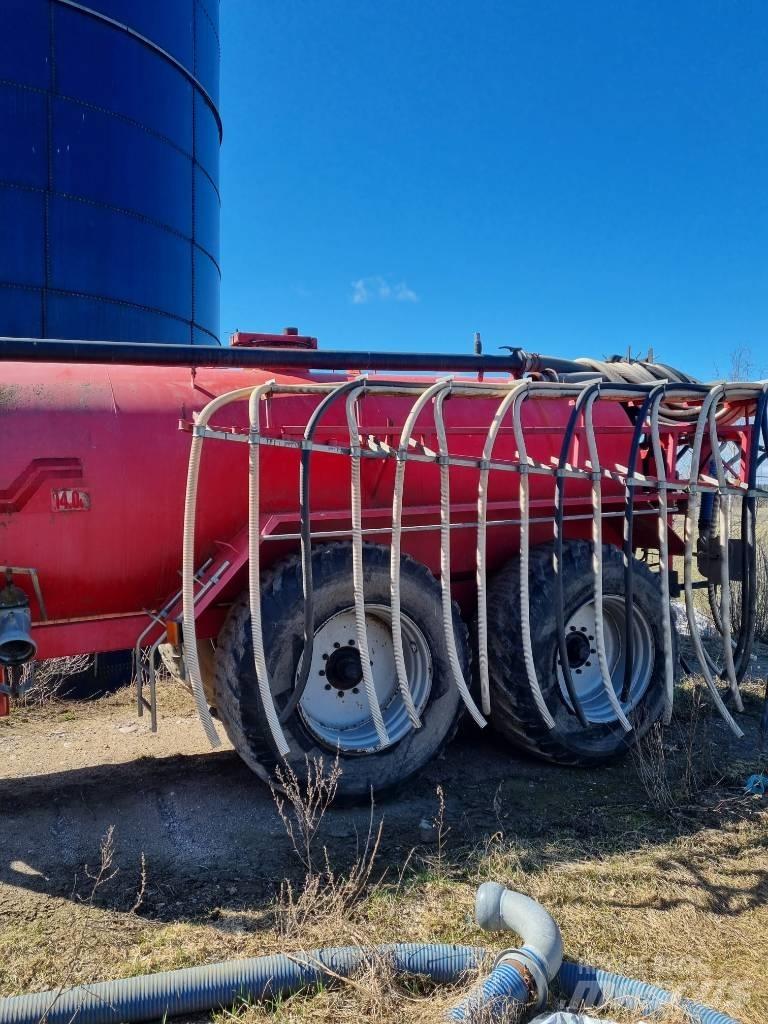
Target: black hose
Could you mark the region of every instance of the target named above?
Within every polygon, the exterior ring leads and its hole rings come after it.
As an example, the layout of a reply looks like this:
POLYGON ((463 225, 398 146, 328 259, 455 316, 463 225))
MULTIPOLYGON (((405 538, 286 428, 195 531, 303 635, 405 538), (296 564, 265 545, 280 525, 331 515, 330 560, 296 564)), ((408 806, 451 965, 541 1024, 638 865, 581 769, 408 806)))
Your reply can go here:
POLYGON ((748 494, 742 499, 742 597, 740 622, 735 654, 736 674, 737 681, 741 682, 746 674, 753 645, 756 620, 757 588, 757 543, 756 539, 757 501, 753 493, 757 485, 757 475, 760 434, 765 427, 768 408, 768 392, 763 391, 757 403, 750 440, 749 461, 747 477, 748 494))
POLYGON ((626 495, 624 529, 624 559, 625 613, 624 630, 625 656, 624 675, 620 699, 623 703, 629 698, 633 673, 634 641, 634 577, 633 573, 634 551, 633 537, 634 521, 634 484, 639 447, 646 416, 657 396, 661 397, 666 389, 666 382, 651 389, 637 413, 628 458, 628 469, 626 481, 626 495))
MULTIPOLYGON (((575 689, 567 658, 565 629, 564 594, 562 574, 563 542, 565 467, 580 413, 585 401, 596 389, 600 392, 633 392, 644 398, 642 415, 638 416, 633 434, 633 446, 636 439, 639 445, 639 436, 650 396, 647 384, 597 381, 580 392, 565 429, 556 478, 556 492, 554 526, 555 541, 554 571, 556 587, 555 607, 558 633, 558 645, 566 688, 579 721, 585 727, 589 726, 583 711, 575 696, 575 689)), ((700 391, 703 396, 711 390, 705 385, 675 382, 662 384, 667 393, 671 391, 700 391)), ((631 554, 625 560, 625 568, 629 564, 629 569, 625 576, 625 587, 629 576, 630 597, 628 604, 631 610, 632 576, 632 561, 631 554)), ((626 666, 631 671, 631 659, 627 657, 621 699, 627 699, 624 695, 627 684, 626 666)), ((633 616, 631 611, 625 618, 628 635, 632 636, 633 616)), ((630 453, 630 472, 634 475, 635 450, 634 456, 630 453)), ((629 541, 631 546, 631 526, 634 514, 633 510, 629 515, 630 528, 629 541)), ((654 386, 650 394, 658 393, 658 386, 654 386)), ((625 555, 627 554, 628 544, 625 536, 625 555)))
POLYGON ((487 355, 357 350, 314 350, 275 347, 215 346, 96 341, 27 339, 0 337, 0 361, 195 367, 228 367, 274 369, 349 371, 350 366, 359 370, 404 371, 522 373, 534 362, 563 373, 584 371, 576 361, 547 356, 532 356, 517 347, 507 355, 487 355))
MULTIPOLYGON (((626 654, 623 684, 620 699, 625 702, 630 695, 634 650, 634 580, 633 573, 634 487, 633 482, 636 470, 637 456, 644 423, 653 399, 677 391, 690 391, 692 385, 704 395, 710 390, 705 386, 696 387, 697 382, 687 378, 687 382, 677 381, 663 381, 650 392, 639 412, 635 424, 628 461, 624 539, 625 577, 625 627, 624 638, 626 654)), ((661 566, 659 571, 668 572, 668 566, 661 566)), ((670 369, 661 364, 656 364, 663 369, 670 369)), ((669 371, 680 376, 679 371, 669 371)), ((649 368, 651 364, 642 364, 649 368)))

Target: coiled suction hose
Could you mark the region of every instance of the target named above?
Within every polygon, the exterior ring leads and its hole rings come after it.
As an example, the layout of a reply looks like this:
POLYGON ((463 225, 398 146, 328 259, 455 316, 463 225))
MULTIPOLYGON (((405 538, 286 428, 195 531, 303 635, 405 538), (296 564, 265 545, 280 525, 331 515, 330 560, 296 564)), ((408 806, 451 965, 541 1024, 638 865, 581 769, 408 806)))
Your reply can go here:
MULTIPOLYGON (((352 976, 376 958, 385 959, 396 973, 424 975, 441 984, 459 980, 468 972, 479 969, 488 952, 481 948, 441 944, 399 943, 368 950, 357 947, 332 947, 304 953, 264 956, 0 999, 0 1024, 119 1024, 158 1020, 230 1007, 244 1001, 274 1000, 320 984, 352 976)), ((489 881, 479 887, 476 898, 476 921, 484 930, 512 930, 524 940, 521 947, 501 952, 491 973, 448 1013, 449 1021, 482 1021, 491 1024, 520 1020, 531 1009, 540 1009, 547 1001, 549 982, 555 978, 572 1005, 599 1006, 609 1001, 648 1014, 668 1006, 681 1005, 693 1024, 740 1024, 733 1018, 688 999, 679 1000, 663 989, 585 965, 562 961, 562 943, 559 928, 548 912, 534 900, 489 881)))
POLYGON ((645 1015, 655 1013, 667 1007, 680 1007, 692 1024, 740 1024, 737 1020, 726 1014, 689 999, 678 999, 668 991, 656 986, 586 965, 564 961, 557 979, 559 988, 571 1000, 571 1005, 600 1006, 609 1002, 645 1015))

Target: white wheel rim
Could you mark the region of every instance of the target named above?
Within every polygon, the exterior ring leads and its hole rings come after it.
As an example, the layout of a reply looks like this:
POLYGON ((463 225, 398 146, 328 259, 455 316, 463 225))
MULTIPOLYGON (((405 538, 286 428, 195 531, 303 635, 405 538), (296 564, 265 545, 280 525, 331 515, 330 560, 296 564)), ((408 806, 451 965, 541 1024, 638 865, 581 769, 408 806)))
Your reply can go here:
MULTIPOLYGON (((614 691, 625 714, 633 710, 647 691, 653 672, 656 648, 651 629, 642 610, 635 606, 633 618, 633 632, 634 644, 632 672, 628 701, 621 701, 620 696, 624 684, 625 658, 624 636, 625 628, 625 604, 623 596, 609 595, 604 598, 604 631, 606 655, 614 691)), ((588 721, 597 724, 609 724, 617 720, 603 685, 594 642, 596 628, 594 602, 589 601, 576 610, 566 624, 566 643, 569 648, 572 680, 577 697, 588 721)), ((563 700, 571 710, 572 705, 565 682, 558 653, 556 660, 558 682, 563 700)))
MULTIPOLYGON (((360 671, 355 636, 354 608, 350 607, 335 614, 318 627, 314 635, 313 653, 307 685, 299 705, 299 711, 308 730, 319 742, 331 750, 349 753, 366 753, 378 748, 379 744, 362 678, 354 682, 360 671)), ((391 611, 387 606, 366 604, 366 624, 372 674, 391 747, 414 729, 398 688, 391 631, 391 611)), ((406 671, 414 704, 420 716, 428 701, 432 684, 432 657, 424 634, 409 617, 400 613, 406 671)))

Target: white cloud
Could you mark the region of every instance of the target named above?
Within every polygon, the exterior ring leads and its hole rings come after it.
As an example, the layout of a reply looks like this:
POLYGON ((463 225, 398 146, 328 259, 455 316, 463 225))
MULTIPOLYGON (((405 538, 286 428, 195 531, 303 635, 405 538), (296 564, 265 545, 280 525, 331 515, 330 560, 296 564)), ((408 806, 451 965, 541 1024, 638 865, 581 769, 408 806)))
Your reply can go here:
POLYGON ((420 297, 404 282, 400 282, 395 287, 395 299, 399 302, 418 302, 420 297))
POLYGON ((351 303, 356 304, 365 304, 372 301, 390 301, 415 303, 419 301, 419 297, 415 291, 407 285, 405 281, 391 282, 386 278, 380 275, 372 275, 352 282, 352 288, 351 303))
POLYGON ((353 291, 351 300, 353 304, 363 304, 369 301, 370 295, 364 279, 360 279, 352 283, 353 291))

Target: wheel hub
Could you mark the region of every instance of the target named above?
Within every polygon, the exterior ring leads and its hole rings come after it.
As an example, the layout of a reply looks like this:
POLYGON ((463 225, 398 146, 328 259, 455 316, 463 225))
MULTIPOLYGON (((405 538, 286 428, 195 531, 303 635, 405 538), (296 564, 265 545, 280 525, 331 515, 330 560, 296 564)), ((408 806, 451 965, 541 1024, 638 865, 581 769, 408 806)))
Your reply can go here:
POLYGON ((577 668, 581 668, 589 662, 591 650, 589 641, 583 632, 574 630, 567 635, 566 640, 566 647, 569 667, 573 669, 577 668))
MULTIPOLYGON (((604 688, 595 641, 597 630, 594 603, 589 600, 575 610, 566 623, 566 651, 573 686, 580 704, 589 722, 609 724, 617 720, 604 688)), ((639 703, 650 684, 656 653, 651 627, 641 608, 635 605, 633 618, 634 650, 630 676, 629 700, 620 701, 625 714, 629 714, 639 703)), ((606 661, 614 692, 619 701, 624 682, 626 655, 624 640, 626 621, 623 595, 608 594, 604 596, 603 615, 606 661)), ((557 677, 562 698, 568 706, 572 706, 558 654, 556 660, 557 677)))
MULTIPOLYGON (((308 681, 298 708, 306 727, 319 742, 333 752, 368 753, 380 747, 363 678, 360 653, 355 640, 356 623, 354 609, 348 608, 337 612, 316 629, 308 681)), ((391 746, 410 734, 413 727, 399 690, 391 631, 391 611, 389 606, 366 604, 366 629, 372 680, 391 746)), ((419 627, 405 614, 401 612, 404 662, 413 701, 419 715, 426 707, 432 687, 432 658, 426 638, 419 627)))
POLYGON ((325 678, 332 688, 341 691, 355 690, 363 679, 363 674, 359 651, 354 646, 338 647, 327 655, 325 678))

